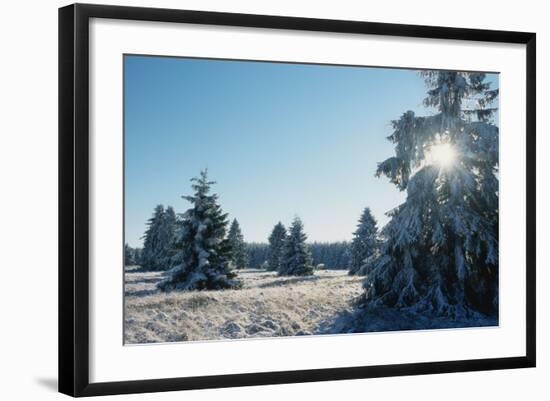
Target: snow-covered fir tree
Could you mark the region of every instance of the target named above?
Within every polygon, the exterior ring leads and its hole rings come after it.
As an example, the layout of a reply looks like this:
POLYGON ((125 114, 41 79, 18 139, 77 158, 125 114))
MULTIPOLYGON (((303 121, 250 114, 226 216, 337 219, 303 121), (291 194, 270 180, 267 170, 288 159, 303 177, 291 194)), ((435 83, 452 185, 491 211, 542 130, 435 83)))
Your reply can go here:
POLYGON ((385 175, 400 189, 407 192, 407 201, 388 213, 391 220, 382 230, 383 243, 378 257, 370 261, 365 284, 365 301, 369 306, 384 305, 416 312, 427 312, 452 318, 473 316, 481 313, 495 315, 498 310, 498 129, 492 122, 492 116, 496 109, 491 107, 498 94, 486 80, 485 74, 450 71, 427 71, 422 74, 429 89, 424 104, 437 110, 435 114, 423 117, 408 110, 399 120, 393 122, 393 133, 388 139, 395 144, 395 155, 378 165, 377 175, 385 175))
POLYGON ((194 195, 182 197, 193 205, 184 213, 174 241, 174 267, 169 271, 165 280, 161 281, 158 285, 160 289, 165 291, 173 289, 197 290, 234 288, 240 286, 240 282, 230 268, 231 248, 226 236, 228 223, 227 214, 223 212, 218 202, 218 195, 210 193, 211 187, 215 182, 208 180, 207 171, 203 170, 199 177, 191 178, 194 195))
POLYGON ((238 269, 245 269, 248 265, 248 256, 246 246, 244 241, 244 237, 240 228, 238 221, 234 219, 231 224, 228 235, 228 239, 231 249, 231 261, 234 267, 238 269))
POLYGON ((165 270, 169 267, 166 264, 166 258, 171 246, 170 232, 173 232, 174 227, 168 228, 166 211, 163 205, 157 205, 153 212, 153 216, 148 220, 147 225, 148 226, 144 235, 144 245, 140 262, 143 268, 147 270, 165 270))
POLYGON ((283 252, 285 242, 287 234, 285 226, 279 221, 274 227, 268 239, 269 243, 268 253, 267 258, 267 269, 270 271, 278 271, 280 268, 283 252))
POLYGON ((134 261, 136 265, 142 265, 141 261, 143 248, 132 248, 133 250, 134 257, 134 261))
POLYGON ((136 265, 135 253, 133 248, 131 248, 126 242, 124 250, 124 262, 125 266, 129 266, 136 265))
POLYGON ((312 257, 308 246, 306 242, 307 239, 302 222, 297 216, 290 226, 288 235, 285 241, 281 261, 278 272, 279 275, 296 275, 301 276, 313 274, 313 270, 312 257))
POLYGON ((161 225, 159 229, 159 235, 160 241, 164 244, 164 250, 160 256, 159 254, 159 263, 162 267, 162 270, 170 269, 173 265, 174 246, 175 235, 178 223, 176 214, 172 206, 167 206, 164 213, 161 225))
POLYGON ((353 239, 351 245, 351 254, 349 270, 349 274, 354 275, 363 275, 366 273, 364 267, 368 259, 378 251, 379 241, 377 237, 378 233, 377 223, 375 219, 372 215, 370 210, 367 206, 362 213, 358 222, 356 231, 353 234, 353 239))

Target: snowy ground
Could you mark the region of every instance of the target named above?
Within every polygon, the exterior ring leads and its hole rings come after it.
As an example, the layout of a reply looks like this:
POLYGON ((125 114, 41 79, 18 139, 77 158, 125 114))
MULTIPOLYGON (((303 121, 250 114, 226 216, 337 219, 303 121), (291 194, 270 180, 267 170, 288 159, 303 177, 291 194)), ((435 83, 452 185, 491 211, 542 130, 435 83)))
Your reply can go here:
POLYGON ((346 270, 317 270, 314 276, 300 277, 279 277, 274 273, 261 270, 243 270, 238 273, 244 284, 243 289, 216 291, 175 291, 161 294, 154 285, 163 278, 160 272, 143 272, 128 270, 126 274, 125 293, 125 341, 129 344, 161 342, 215 340, 242 338, 351 333, 382 331, 491 326, 499 324, 496 318, 477 318, 453 320, 429 316, 414 315, 391 309, 366 310, 357 307, 356 301, 361 294, 363 277, 348 276, 346 270))
POLYGON ((332 332, 337 319, 350 314, 354 307, 353 303, 361 293, 362 277, 348 276, 346 270, 326 270, 316 271, 314 276, 302 277, 279 277, 274 273, 261 270, 245 270, 238 273, 245 286, 239 290, 178 292, 160 293, 154 286, 162 277, 160 272, 126 272, 125 295, 125 343, 137 343, 210 340, 238 338, 307 335, 332 332))

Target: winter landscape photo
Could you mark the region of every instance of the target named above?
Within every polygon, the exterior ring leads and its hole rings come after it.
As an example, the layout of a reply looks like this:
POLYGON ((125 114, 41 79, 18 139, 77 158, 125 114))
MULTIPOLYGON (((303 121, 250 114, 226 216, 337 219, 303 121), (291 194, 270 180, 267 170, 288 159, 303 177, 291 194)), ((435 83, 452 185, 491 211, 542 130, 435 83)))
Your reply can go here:
POLYGON ((133 344, 368 333, 402 330, 453 329, 499 325, 499 73, 490 72, 435 70, 131 55, 124 55, 124 265, 124 343, 133 344))

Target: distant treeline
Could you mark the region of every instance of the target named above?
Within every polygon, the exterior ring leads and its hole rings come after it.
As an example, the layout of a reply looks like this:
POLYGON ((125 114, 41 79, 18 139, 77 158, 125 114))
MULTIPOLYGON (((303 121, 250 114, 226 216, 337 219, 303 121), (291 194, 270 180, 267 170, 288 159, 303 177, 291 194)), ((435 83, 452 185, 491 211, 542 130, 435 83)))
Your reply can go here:
POLYGON ((335 242, 331 243, 319 242, 315 242, 309 245, 309 246, 313 259, 314 264, 317 265, 323 264, 326 269, 350 269, 351 253, 350 242, 335 242))
MULTIPOLYGON (((345 241, 332 243, 324 242, 316 242, 308 244, 312 255, 314 266, 324 265, 325 269, 342 269, 346 270, 350 268, 351 254, 350 243, 345 241)), ((267 269, 267 264, 269 249, 269 244, 265 243, 251 242, 245 244, 248 257, 248 268, 253 269, 267 269)), ((140 256, 142 252, 142 248, 132 248, 126 244, 126 264, 129 265, 139 264, 140 256)))
MULTIPOLYGON (((343 241, 334 243, 322 242, 316 242, 308 244, 313 260, 314 266, 323 265, 327 269, 342 269, 346 270, 350 268, 351 254, 350 243, 343 241)), ((246 249, 248 256, 248 267, 254 269, 267 269, 267 265, 269 249, 269 244, 265 243, 251 242, 253 243, 246 243, 246 249)))
POLYGON ((246 251, 248 255, 248 267, 254 269, 267 269, 267 261, 269 249, 269 244, 263 243, 251 242, 253 243, 246 243, 246 251))

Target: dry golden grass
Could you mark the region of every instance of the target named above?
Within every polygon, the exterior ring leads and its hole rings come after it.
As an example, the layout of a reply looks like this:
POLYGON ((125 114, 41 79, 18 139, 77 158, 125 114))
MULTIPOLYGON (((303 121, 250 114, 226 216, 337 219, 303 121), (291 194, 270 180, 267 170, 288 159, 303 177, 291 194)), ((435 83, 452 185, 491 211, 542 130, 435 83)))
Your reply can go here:
POLYGON ((314 276, 300 277, 280 277, 271 272, 247 270, 238 272, 244 283, 243 289, 235 290, 189 292, 181 291, 162 293, 156 290, 155 284, 162 278, 161 273, 126 272, 125 289, 125 341, 129 344, 159 342, 220 340, 220 339, 303 335, 321 333, 326 326, 331 324, 338 313, 352 309, 352 303, 361 293, 362 277, 348 276, 347 271, 337 270, 316 271, 314 276))

